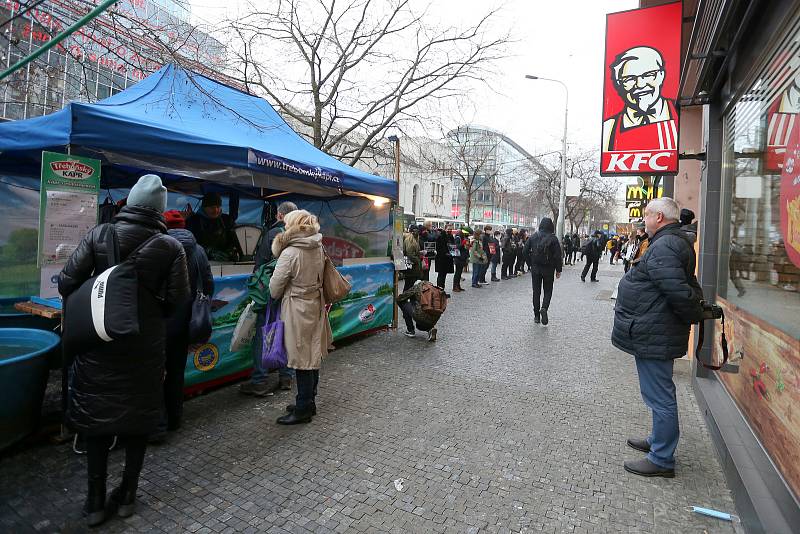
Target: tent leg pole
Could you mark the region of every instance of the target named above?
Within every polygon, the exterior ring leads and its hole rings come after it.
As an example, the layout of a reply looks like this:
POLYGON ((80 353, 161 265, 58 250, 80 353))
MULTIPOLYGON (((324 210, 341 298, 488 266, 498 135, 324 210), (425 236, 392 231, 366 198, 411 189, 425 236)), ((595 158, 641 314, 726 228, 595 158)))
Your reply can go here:
POLYGON ((398 304, 397 306, 398 291, 397 289, 399 281, 397 271, 395 270, 393 275, 394 279, 393 300, 393 314, 392 329, 396 330, 398 327, 398 304))

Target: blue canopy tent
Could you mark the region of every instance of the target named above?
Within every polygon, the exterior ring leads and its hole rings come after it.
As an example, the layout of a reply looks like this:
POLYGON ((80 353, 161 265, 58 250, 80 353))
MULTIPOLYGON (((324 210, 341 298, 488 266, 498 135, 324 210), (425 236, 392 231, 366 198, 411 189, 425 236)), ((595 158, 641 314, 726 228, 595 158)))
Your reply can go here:
MULTIPOLYGON (((397 182, 350 167, 314 147, 295 132, 265 100, 172 65, 167 65, 141 82, 113 96, 96 103, 72 103, 56 113, 27 120, 0 123, 0 162, 6 169, 34 164, 39 161, 42 150, 65 151, 95 157, 119 170, 161 172, 169 176, 186 177, 235 186, 245 186, 274 191, 292 191, 314 196, 335 196, 349 191, 397 200, 397 182)), ((103 176, 114 179, 114 171, 104 167, 103 176)))

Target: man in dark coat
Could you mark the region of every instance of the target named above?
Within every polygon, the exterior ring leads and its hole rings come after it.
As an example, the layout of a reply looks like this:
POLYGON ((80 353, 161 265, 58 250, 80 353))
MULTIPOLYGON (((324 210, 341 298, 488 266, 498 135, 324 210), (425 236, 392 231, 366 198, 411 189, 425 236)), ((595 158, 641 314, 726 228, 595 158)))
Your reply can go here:
POLYGON ((468 243, 468 236, 472 233, 470 227, 463 227, 454 237, 454 241, 457 247, 458 255, 453 258, 455 270, 453 278, 453 292, 462 292, 465 290, 460 286, 461 278, 464 268, 468 263, 469 258, 468 243))
MULTIPOLYGON (((250 395, 258 397, 265 397, 273 394, 273 388, 268 385, 268 371, 263 367, 261 350, 256 350, 263 345, 262 328, 266 322, 266 309, 257 313, 256 328, 256 333, 254 337, 252 354, 253 358, 253 371, 249 381, 240 384, 239 392, 244 395, 250 395)), ((287 201, 278 205, 276 212, 276 220, 262 236, 258 244, 254 260, 254 272, 263 265, 268 263, 274 259, 271 247, 276 236, 283 232, 285 227, 284 218, 288 213, 298 209, 295 203, 287 201)), ((278 389, 288 391, 292 389, 293 372, 289 367, 278 368, 278 389)))
POLYGON ((485 277, 488 270, 489 263, 493 255, 491 252, 492 236, 492 229, 491 225, 485 225, 483 231, 482 238, 481 236, 482 247, 487 259, 487 263, 479 279, 479 284, 486 285, 488 284, 485 277))
POLYGON ((674 453, 679 439, 679 428, 675 386, 672 377, 674 359, 686 354, 691 324, 699 322, 702 317, 702 291, 695 276, 695 254, 690 241, 678 224, 679 208, 673 199, 666 197, 651 201, 647 206, 644 217, 647 233, 651 235, 649 248, 641 260, 628 271, 619 283, 612 336, 612 345, 634 356, 639 377, 640 390, 645 403, 652 411, 652 432, 648 438, 628 438, 627 445, 648 454, 646 458, 623 463, 626 470, 637 475, 674 477, 674 453))
MULTIPOLYGON (((167 321, 167 333, 165 349, 166 359, 163 389, 164 390, 161 419, 156 433, 150 437, 150 442, 159 442, 164 440, 168 431, 180 429, 183 410, 183 392, 186 362, 190 344, 189 333, 189 325, 192 315, 192 300, 178 308, 167 321)), ((182 244, 186 256, 191 295, 193 296, 200 292, 212 299, 214 292, 214 284, 212 272, 204 249, 196 241, 193 234, 185 229, 185 220, 180 211, 171 210, 164 213, 168 234, 182 244)), ((201 343, 197 339, 194 343, 201 343)))
POLYGON ((525 272, 525 268, 528 262, 528 258, 524 252, 524 247, 527 242, 529 236, 526 230, 520 230, 519 235, 519 242, 517 250, 517 258, 515 267, 514 272, 524 274, 525 272))
POLYGON ((563 240, 564 264, 567 265, 571 265, 572 263, 571 259, 572 253, 572 240, 570 234, 564 234, 563 240))
POLYGON ((206 193, 202 199, 200 212, 195 213, 186 220, 186 228, 194 234, 197 241, 207 252, 209 258, 215 261, 227 262, 238 261, 243 255, 238 239, 234 231, 235 223, 231 216, 222 212, 222 197, 217 193, 206 193))
POLYGON ((585 282, 586 276, 591 266, 591 274, 590 278, 591 282, 598 282, 597 273, 599 265, 599 261, 603 252, 602 232, 596 231, 593 236, 584 246, 586 262, 581 275, 582 282, 585 282))
POLYGON ((580 252, 581 241, 578 233, 576 231, 572 236, 572 241, 571 239, 572 247, 572 251, 573 251, 571 263, 574 264, 577 262, 577 257, 579 250, 580 252))
POLYGON ((501 240, 502 261, 501 272, 501 280, 506 280, 511 277, 514 263, 516 259, 516 243, 514 239, 512 228, 507 228, 505 235, 501 240))
POLYGON ((443 230, 439 232, 436 238, 435 245, 436 254, 435 259, 435 269, 437 273, 437 286, 443 289, 445 288, 447 274, 454 273, 454 266, 453 257, 451 253, 451 246, 454 242, 452 232, 452 224, 447 224, 443 230))
POLYGON ((163 212, 166 206, 166 191, 157 175, 145 175, 131 189, 126 206, 115 216, 113 224, 99 225, 83 238, 59 276, 59 292, 66 299, 86 281, 113 265, 113 256, 106 246, 107 231, 115 230, 120 260, 124 261, 133 251, 151 237, 156 236, 139 251, 134 261, 138 278, 138 320, 141 334, 107 342, 90 352, 66 355, 71 361, 67 419, 71 427, 86 436, 89 489, 85 510, 90 526, 105 521, 105 501, 108 451, 114 435, 122 436, 126 445, 126 461, 121 485, 110 495, 121 516, 133 514, 139 475, 144 459, 148 435, 154 432, 159 421, 165 360, 166 317, 190 300, 191 296, 184 249, 178 241, 167 235, 163 212))
POLYGON ((523 251, 523 256, 528 259, 532 281, 533 293, 534 321, 546 325, 549 321, 548 312, 553 290, 554 278, 560 278, 562 270, 562 252, 558 239, 554 234, 555 228, 551 218, 543 217, 539 225, 539 229, 526 242, 523 251), (542 299, 542 289, 544 294, 542 299))

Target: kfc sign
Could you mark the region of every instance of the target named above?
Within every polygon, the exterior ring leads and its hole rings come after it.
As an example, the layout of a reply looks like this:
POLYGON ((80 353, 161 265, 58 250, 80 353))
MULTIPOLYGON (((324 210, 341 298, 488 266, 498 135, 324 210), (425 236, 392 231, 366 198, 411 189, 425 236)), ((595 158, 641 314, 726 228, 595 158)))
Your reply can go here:
POLYGON ((678 142, 679 120, 674 101, 678 93, 680 70, 680 50, 682 15, 682 2, 606 15, 607 19, 601 159, 601 173, 605 175, 626 175, 675 174, 678 170, 678 142))

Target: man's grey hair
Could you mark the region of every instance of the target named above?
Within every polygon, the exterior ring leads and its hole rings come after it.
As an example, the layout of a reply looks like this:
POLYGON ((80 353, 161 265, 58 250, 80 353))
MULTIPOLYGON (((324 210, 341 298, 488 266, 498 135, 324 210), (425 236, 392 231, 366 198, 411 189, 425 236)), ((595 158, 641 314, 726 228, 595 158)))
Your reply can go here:
POLYGON ((613 74, 614 83, 619 83, 620 72, 626 63, 632 60, 645 59, 650 60, 659 69, 663 69, 664 62, 661 53, 657 50, 651 47, 639 46, 630 49, 617 56, 614 61, 610 66, 613 74))
POLYGON ((277 208, 277 213, 285 217, 289 213, 298 209, 297 205, 295 203, 288 201, 281 203, 277 208))
POLYGON ((680 208, 677 202, 673 199, 669 197, 664 197, 651 200, 646 207, 646 211, 650 211, 652 213, 662 213, 666 220, 674 221, 678 221, 680 212, 680 208))

